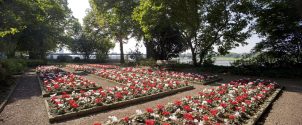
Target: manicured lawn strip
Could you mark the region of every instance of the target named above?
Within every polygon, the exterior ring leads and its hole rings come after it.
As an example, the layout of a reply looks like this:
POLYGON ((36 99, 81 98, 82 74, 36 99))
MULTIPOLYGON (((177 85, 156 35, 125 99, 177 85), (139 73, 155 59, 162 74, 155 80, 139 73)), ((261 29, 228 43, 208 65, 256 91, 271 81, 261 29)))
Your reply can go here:
POLYGON ((147 101, 163 97, 174 94, 180 92, 190 90, 195 88, 192 86, 186 86, 184 87, 183 87, 167 91, 156 93, 151 95, 143 96, 128 100, 117 102, 116 102, 109 104, 105 104, 102 106, 98 106, 91 108, 86 109, 75 112, 72 112, 61 115, 52 115, 50 112, 49 106, 48 104, 48 100, 45 100, 45 105, 47 109, 49 121, 52 122, 63 120, 80 116, 82 116, 90 114, 97 112, 100 112, 108 110, 122 107, 127 106, 131 106, 131 105, 147 101))

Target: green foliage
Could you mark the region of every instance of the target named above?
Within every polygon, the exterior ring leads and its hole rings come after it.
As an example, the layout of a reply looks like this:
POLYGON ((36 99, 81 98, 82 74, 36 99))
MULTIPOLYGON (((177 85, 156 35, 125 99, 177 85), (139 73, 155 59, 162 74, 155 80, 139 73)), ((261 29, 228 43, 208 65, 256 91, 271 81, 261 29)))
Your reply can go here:
POLYGON ((155 60, 151 58, 147 59, 143 59, 139 61, 139 65, 142 66, 146 66, 155 67, 156 65, 156 60, 155 60))
POLYGON ((11 0, 7 1, 2 1, 0 4, 0 34, 2 34, 0 38, 0 44, 2 45, 9 46, 10 49, 4 49, 0 51, 8 53, 8 55, 14 56, 14 51, 20 51, 28 53, 30 58, 38 58, 42 59, 45 58, 46 52, 55 49, 59 43, 61 44, 65 42, 67 37, 65 33, 65 27, 68 23, 68 21, 71 17, 70 16, 71 12, 67 6, 67 0, 36 0, 32 1, 16 0, 11 0))
POLYGON ((7 77, 7 73, 5 67, 4 69, 0 63, 0 83, 5 83, 5 81, 7 77))
POLYGON ((259 44, 258 42, 255 48, 254 47, 254 52, 262 53, 259 58, 263 57, 263 56, 267 57, 266 63, 271 63, 269 64, 278 66, 283 64, 292 65, 299 63, 301 64, 302 62, 302 18, 301 14, 299 10, 301 5, 298 0, 277 0, 279 1, 272 0, 263 1, 254 3, 254 8, 252 9, 252 13, 255 17, 257 19, 254 27, 255 27, 256 32, 260 34, 264 38, 259 44))
POLYGON ((84 19, 84 26, 82 27, 77 20, 74 20, 73 25, 70 29, 70 33, 73 33, 73 38, 69 44, 68 44, 70 49, 74 52, 78 52, 83 53, 86 60, 88 60, 89 59, 91 54, 95 52, 97 55, 97 60, 102 61, 104 61, 108 53, 109 49, 113 48, 115 46, 114 45, 110 40, 105 32, 105 28, 100 27, 97 22, 95 12, 91 10, 89 10, 85 18, 84 19))
POLYGON ((5 59, 7 60, 2 60, 1 63, 2 67, 6 70, 7 75, 19 74, 20 73, 24 71, 26 67, 26 62, 24 60, 12 59, 5 59))
POLYGON ((35 67, 45 65, 47 65, 47 61, 46 60, 32 59, 30 60, 25 60, 28 67, 35 67))
POLYGON ((65 56, 58 56, 57 59, 59 62, 71 62, 72 61, 72 57, 71 56, 67 56, 63 55, 65 56))
POLYGON ((133 19, 139 23, 142 30, 146 35, 145 36, 146 39, 151 39, 152 30, 157 30, 157 25, 164 26, 174 24, 178 27, 178 29, 192 53, 193 61, 194 65, 199 65, 202 63, 208 63, 204 61, 213 49, 214 45, 218 46, 220 54, 226 54, 228 50, 232 49, 240 44, 245 44, 245 39, 249 37, 249 30, 246 30, 250 16, 247 12, 246 7, 249 3, 241 2, 234 0, 216 0, 212 1, 204 0, 194 0, 190 1, 178 0, 141 0, 139 6, 135 8, 135 10, 133 13, 133 19), (160 22, 160 20, 165 17, 169 19, 164 21, 167 23, 160 22), (197 63, 197 55, 201 59, 197 63))
POLYGON ((107 30, 104 30, 106 34, 107 34, 112 38, 119 42, 120 46, 121 59, 121 63, 124 63, 124 58, 123 45, 126 39, 127 40, 128 40, 128 36, 130 36, 133 31, 135 24, 131 17, 133 10, 137 3, 137 1, 135 0, 123 1, 125 0, 113 0, 115 1, 109 0, 101 0, 103 1, 95 0, 90 0, 90 4, 92 8, 96 15, 97 21, 100 27, 107 30))

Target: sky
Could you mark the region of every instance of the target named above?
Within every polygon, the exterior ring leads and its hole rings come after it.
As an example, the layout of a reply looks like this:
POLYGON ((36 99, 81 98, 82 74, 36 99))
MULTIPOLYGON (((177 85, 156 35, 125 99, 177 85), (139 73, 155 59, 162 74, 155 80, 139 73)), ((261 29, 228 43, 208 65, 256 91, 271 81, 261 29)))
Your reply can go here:
MULTIPOLYGON (((78 19, 81 24, 83 24, 83 18, 84 18, 86 14, 86 10, 90 8, 89 1, 90 0, 68 0, 68 7, 71 8, 72 12, 74 17, 78 19)), ((245 41, 249 44, 248 45, 242 46, 237 47, 231 50, 230 51, 230 52, 239 53, 246 53, 250 52, 252 48, 256 45, 256 43, 260 42, 261 40, 257 35, 253 35, 248 39, 245 41)), ((135 39, 129 39, 128 43, 126 44, 124 44, 124 53, 127 53, 135 49, 136 41, 135 39)), ((114 48, 110 50, 110 53, 119 53, 119 45, 120 44, 116 43, 114 48)), ((139 42, 140 47, 141 46, 139 50, 143 53, 145 54, 146 52, 146 48, 144 47, 142 42, 139 42)))

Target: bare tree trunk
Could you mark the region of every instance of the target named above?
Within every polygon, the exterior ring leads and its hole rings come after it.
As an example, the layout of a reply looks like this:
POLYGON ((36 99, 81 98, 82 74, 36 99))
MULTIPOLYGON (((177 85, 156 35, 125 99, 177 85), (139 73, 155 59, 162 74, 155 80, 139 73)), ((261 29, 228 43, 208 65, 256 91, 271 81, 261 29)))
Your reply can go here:
POLYGON ((124 55, 123 48, 123 42, 122 38, 118 38, 118 40, 120 44, 120 63, 123 64, 125 63, 124 55))

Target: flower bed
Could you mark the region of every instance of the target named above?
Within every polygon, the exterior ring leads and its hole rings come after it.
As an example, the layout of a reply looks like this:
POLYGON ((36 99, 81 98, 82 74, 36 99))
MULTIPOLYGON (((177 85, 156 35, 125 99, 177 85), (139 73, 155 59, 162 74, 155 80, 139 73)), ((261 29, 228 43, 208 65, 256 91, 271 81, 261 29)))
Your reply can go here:
POLYGON ((36 67, 35 71, 38 73, 45 73, 52 72, 56 72, 63 71, 57 66, 39 66, 37 67, 36 67))
POLYGON ((193 89, 193 86, 180 86, 174 89, 169 88, 161 90, 154 88, 147 91, 139 88, 123 87, 115 87, 104 90, 103 89, 83 91, 78 92, 74 92, 71 94, 64 93, 58 96, 52 96, 45 101, 46 107, 49 115, 49 119, 51 122, 61 120, 68 118, 77 116, 90 114, 90 113, 102 111, 114 108, 118 108, 124 106, 132 105, 136 103, 169 95, 186 90, 193 89))
POLYGON ((82 77, 71 73, 65 72, 55 67, 49 66, 51 67, 44 67, 42 71, 40 67, 36 68, 41 70, 37 70, 38 74, 38 80, 41 87, 42 92, 42 96, 45 97, 49 96, 49 95, 57 93, 58 94, 62 94, 60 93, 65 92, 69 93, 73 91, 76 91, 94 89, 101 88, 101 86, 97 85, 97 84, 86 79, 82 77))
POLYGON ((112 70, 100 69, 102 70, 97 70, 94 72, 92 72, 96 75, 101 77, 102 78, 107 79, 120 84, 128 86, 135 86, 154 87, 162 88, 165 86, 171 86, 171 87, 180 85, 181 84, 188 84, 189 82, 185 80, 176 80, 172 78, 164 77, 159 77, 142 73, 131 72, 120 70, 112 70))
POLYGON ((132 72, 146 74, 155 76, 171 78, 175 79, 182 80, 190 81, 194 83, 198 83, 205 84, 221 80, 222 79, 219 79, 217 75, 198 74, 194 73, 190 73, 178 72, 171 71, 159 70, 154 70, 150 68, 138 68, 128 67, 126 68, 122 68, 123 71, 128 72, 132 72))
POLYGON ((120 69, 120 67, 115 65, 108 65, 94 64, 85 64, 85 66, 93 67, 94 68, 107 69, 120 69))
POLYGON ((73 64, 69 64, 65 66, 68 68, 70 68, 76 71, 83 71, 90 72, 96 69, 93 68, 85 65, 77 65, 73 64))
POLYGON ((112 125, 119 124, 137 124, 156 125, 154 124, 171 125, 185 124, 192 125, 210 125, 214 124, 218 125, 223 124, 254 124, 257 119, 262 114, 264 109, 268 106, 280 91, 278 85, 273 82, 260 80, 253 81, 243 80, 236 80, 238 81, 233 81, 228 84, 223 84, 220 86, 215 88, 205 89, 203 91, 199 92, 197 96, 188 96, 180 100, 177 100, 164 106, 162 105, 157 105, 157 109, 147 108, 145 113, 137 109, 137 114, 130 117, 126 117, 120 120, 113 116, 110 116, 110 120, 105 123, 112 125))

